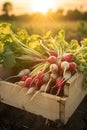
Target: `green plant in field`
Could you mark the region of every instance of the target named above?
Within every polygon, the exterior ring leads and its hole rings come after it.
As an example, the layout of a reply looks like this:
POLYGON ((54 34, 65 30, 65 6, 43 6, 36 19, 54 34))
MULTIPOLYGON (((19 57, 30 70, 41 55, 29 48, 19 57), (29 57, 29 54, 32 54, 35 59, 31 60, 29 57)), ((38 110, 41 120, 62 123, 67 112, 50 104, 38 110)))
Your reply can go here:
POLYGON ((87 29, 85 23, 86 22, 81 21, 78 26, 78 30, 77 28, 79 34, 82 35, 87 35, 87 29))

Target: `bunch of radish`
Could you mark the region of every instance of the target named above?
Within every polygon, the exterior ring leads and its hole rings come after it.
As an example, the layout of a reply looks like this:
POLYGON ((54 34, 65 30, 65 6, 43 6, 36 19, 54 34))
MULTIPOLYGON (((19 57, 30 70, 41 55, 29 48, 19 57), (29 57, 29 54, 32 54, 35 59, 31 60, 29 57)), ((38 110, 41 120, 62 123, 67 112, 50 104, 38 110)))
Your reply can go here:
POLYGON ((67 80, 71 78, 72 75, 76 72, 77 72, 77 65, 74 61, 74 55, 70 53, 67 53, 63 55, 60 57, 53 51, 52 50, 51 54, 52 55, 48 57, 48 58, 41 62, 48 62, 49 64, 49 65, 48 69, 43 70, 43 67, 42 69, 38 71, 38 73, 32 76, 33 75, 28 75, 28 76, 26 75, 22 76, 21 81, 23 82, 23 86, 28 88, 27 94, 31 94, 32 93, 36 91, 34 90, 38 90, 38 92, 36 92, 32 98, 36 96, 39 92, 43 92, 50 93, 53 86, 56 87, 57 90, 56 93, 57 96, 60 95, 61 91, 63 88, 67 80))

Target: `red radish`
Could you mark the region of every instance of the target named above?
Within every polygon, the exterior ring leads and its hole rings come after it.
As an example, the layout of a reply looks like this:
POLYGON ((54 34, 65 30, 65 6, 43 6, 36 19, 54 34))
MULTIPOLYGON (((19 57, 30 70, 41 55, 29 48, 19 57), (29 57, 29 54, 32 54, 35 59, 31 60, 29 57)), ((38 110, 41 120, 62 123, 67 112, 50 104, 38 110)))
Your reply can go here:
POLYGON ((31 94, 32 93, 36 90, 38 90, 41 85, 42 85, 43 81, 39 79, 37 79, 33 82, 32 87, 30 87, 27 93, 27 94, 31 94))
POLYGON ((55 64, 51 64, 50 67, 50 72, 54 72, 55 73, 56 72, 57 74, 58 70, 58 66, 55 64))
POLYGON ((39 77, 39 79, 44 77, 44 72, 43 71, 39 71, 35 77, 36 78, 38 79, 39 77))
POLYGON ((42 85, 40 89, 36 92, 30 100, 32 101, 35 97, 35 96, 41 92, 45 92, 46 83, 42 85))
POLYGON ((65 85, 65 81, 63 77, 58 77, 56 80, 56 84, 58 88, 58 90, 56 94, 58 96, 59 95, 61 90, 64 86, 65 85))
POLYGON ((50 51, 51 56, 53 56, 57 57, 58 56, 57 52, 52 50, 53 51, 50 51))
POLYGON ((37 87, 36 88, 41 85, 41 82, 43 82, 44 74, 44 72, 42 71, 40 71, 36 74, 38 75, 34 75, 36 76, 32 79, 30 86, 30 88, 33 84, 37 87))
POLYGON ((26 87, 30 87, 32 81, 32 77, 29 77, 25 80, 24 85, 26 87))
POLYGON ((27 93, 27 94, 31 94, 32 93, 36 90, 38 90, 43 83, 44 72, 43 71, 39 71, 37 75, 32 79, 31 79, 29 83, 30 87, 30 88, 27 93))
POLYGON ((56 84, 58 87, 62 87, 65 81, 63 77, 60 76, 60 78, 59 76, 56 80, 56 84))
POLYGON ((58 58, 54 56, 50 56, 46 61, 52 64, 53 63, 55 63, 57 59, 58 58))
POLYGON ((73 60, 74 56, 72 53, 67 53, 62 56, 62 61, 72 62, 71 61, 73 60))
POLYGON ((70 71, 77 71, 77 64, 75 62, 71 62, 70 61, 69 66, 70 71))
POLYGON ((66 70, 68 70, 69 68, 69 63, 67 61, 63 61, 62 63, 61 61, 61 67, 63 70, 65 74, 66 70))
POLYGON ((37 91, 43 83, 43 79, 36 79, 35 83, 35 87, 37 91))
POLYGON ((21 81, 25 81, 28 77, 29 76, 25 75, 21 77, 21 81))

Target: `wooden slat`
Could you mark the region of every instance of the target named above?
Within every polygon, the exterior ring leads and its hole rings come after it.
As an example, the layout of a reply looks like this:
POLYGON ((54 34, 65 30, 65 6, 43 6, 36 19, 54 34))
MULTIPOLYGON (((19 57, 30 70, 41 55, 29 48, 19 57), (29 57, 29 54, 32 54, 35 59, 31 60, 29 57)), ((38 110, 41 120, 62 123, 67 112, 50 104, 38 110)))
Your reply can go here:
MULTIPOLYGON (((29 95, 26 95, 27 90, 28 90, 27 88, 23 88, 15 84, 10 83, 2 81, 0 81, 0 98, 1 102, 3 102, 10 105, 24 110, 30 112, 34 114, 41 115, 46 118, 50 119, 51 120, 61 119, 65 124, 69 118, 73 113, 80 103, 84 97, 87 93, 87 90, 83 90, 82 87, 82 85, 83 75, 78 73, 71 77, 71 79, 69 79, 64 87, 64 96, 66 97, 61 97, 49 94, 44 93, 46 94, 40 92, 32 101, 30 99, 32 98, 33 94, 29 95)), ((7 77, 12 75, 16 72, 15 69, 2 68, 4 67, 2 66, 0 66, 0 77, 3 79, 7 78, 7 77)))
POLYGON ((53 95, 41 93, 38 94, 32 101, 30 100, 33 95, 34 94, 28 95, 26 95, 26 93, 28 89, 26 88, 19 87, 18 85, 14 85, 14 84, 2 81, 0 81, 0 92, 1 102, 3 102, 12 106, 17 107, 21 109, 23 109, 34 114, 41 115, 46 118, 53 120, 59 119, 60 117, 59 118, 60 109, 60 105, 59 101, 64 100, 66 100, 66 98, 61 98, 53 95))
POLYGON ((6 78, 12 75, 15 75, 17 72, 17 68, 7 68, 2 66, 4 65, 0 64, 0 78, 4 80, 6 78))
POLYGON ((82 74, 79 74, 78 77, 76 75, 76 79, 74 79, 72 83, 70 85, 68 90, 69 92, 68 91, 69 95, 67 96, 69 96, 65 103, 64 109, 62 106, 62 108, 64 112, 64 114, 61 120, 64 120, 62 121, 66 123, 67 121, 71 116, 81 102, 87 93, 87 90, 82 89, 82 84, 83 78, 82 74))

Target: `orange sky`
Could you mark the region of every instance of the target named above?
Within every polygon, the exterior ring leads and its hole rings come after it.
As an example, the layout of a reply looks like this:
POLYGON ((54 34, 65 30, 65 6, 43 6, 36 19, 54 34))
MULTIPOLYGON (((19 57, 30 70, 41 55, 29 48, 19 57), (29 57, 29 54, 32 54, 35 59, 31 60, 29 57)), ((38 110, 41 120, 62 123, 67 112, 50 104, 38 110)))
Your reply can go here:
POLYGON ((52 9, 54 11, 59 8, 64 8, 66 10, 68 9, 81 8, 81 10, 84 10, 82 11, 86 10, 87 4, 87 0, 0 0, 0 11, 2 14, 1 9, 2 11, 2 5, 3 3, 8 1, 13 3, 13 13, 17 14, 15 15, 26 13, 31 13, 37 11, 42 12, 46 12, 50 9, 52 9))

